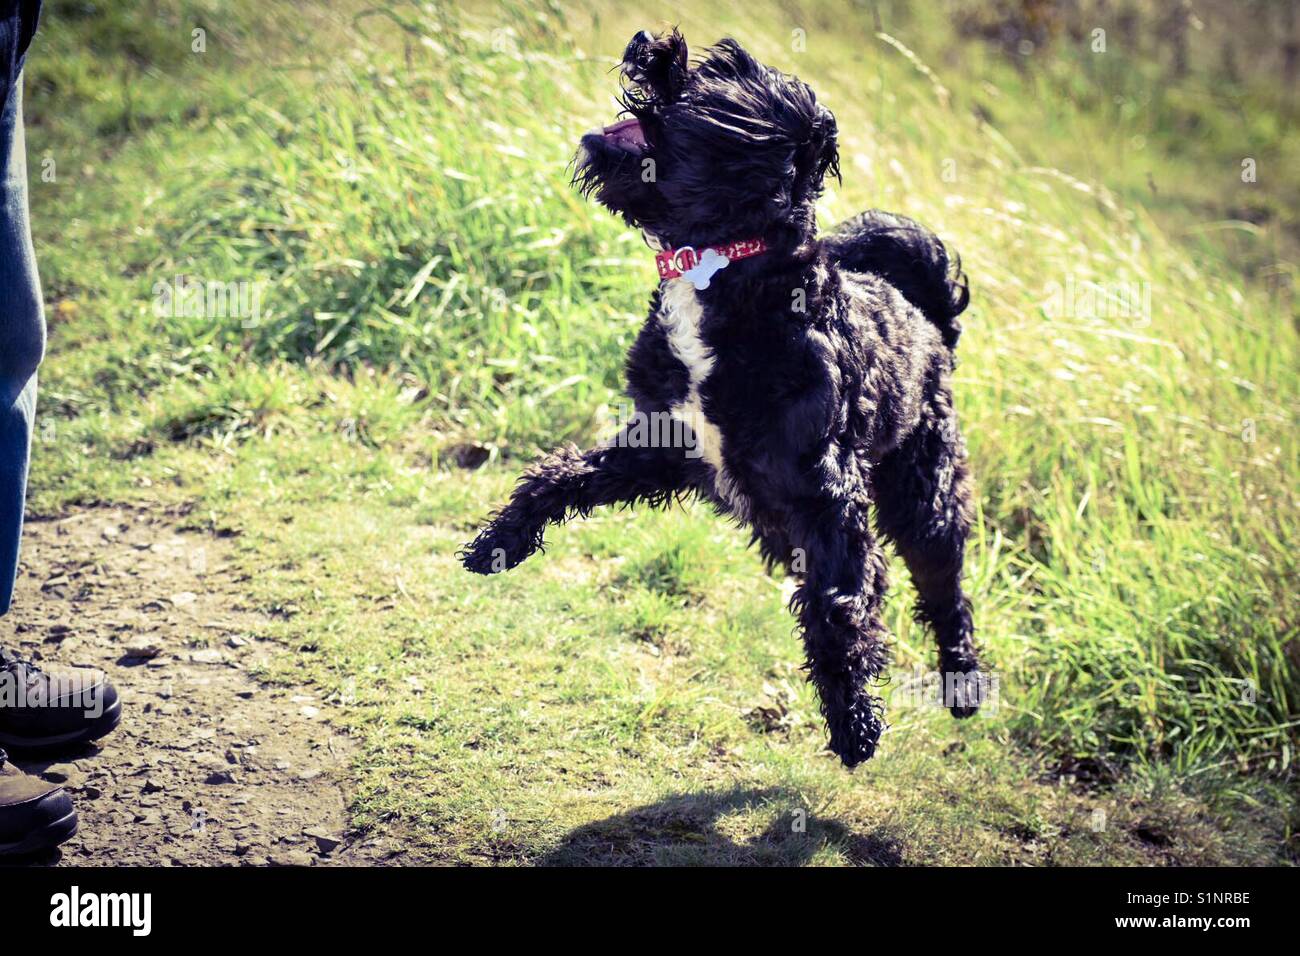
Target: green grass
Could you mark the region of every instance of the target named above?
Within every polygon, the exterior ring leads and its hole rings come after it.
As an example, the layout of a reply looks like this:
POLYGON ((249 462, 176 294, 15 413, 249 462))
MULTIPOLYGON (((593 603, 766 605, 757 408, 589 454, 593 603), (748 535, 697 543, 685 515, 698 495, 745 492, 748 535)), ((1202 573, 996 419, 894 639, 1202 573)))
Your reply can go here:
MULTIPOLYGON (((1152 96, 1158 78, 1150 61, 1088 63, 1062 48, 1028 72, 952 32, 942 17, 881 3, 882 39, 864 5, 751 3, 741 16, 704 3, 681 10, 681 27, 696 42, 733 32, 762 58, 809 79, 839 118, 844 174, 822 203, 827 224, 870 205, 899 210, 930 224, 961 253, 974 284, 955 388, 980 494, 969 576, 978 630, 1001 679, 997 712, 964 725, 898 698, 881 757, 851 776, 828 757, 780 589, 734 529, 695 506, 687 514, 613 513, 552 533, 548 553, 500 579, 470 579, 452 557, 527 458, 564 440, 592 441, 618 398, 622 356, 641 322, 653 272, 639 239, 566 187, 575 135, 613 115, 610 58, 640 23, 611 4, 578 10, 533 1, 475 8, 397 5, 370 16, 280 5, 158 2, 140 7, 53 3, 28 75, 31 164, 53 157, 59 176, 31 187, 52 332, 32 506, 48 512, 95 500, 191 501, 200 522, 240 533, 242 563, 260 606, 298 609, 272 629, 292 649, 267 676, 321 684, 365 746, 357 771, 356 826, 397 833, 439 860, 714 862, 1264 862, 1293 858, 1299 661, 1295 633, 1297 314, 1275 285, 1295 195, 1268 180, 1249 199, 1279 211, 1255 231, 1202 229, 1244 198, 1206 187, 1234 169, 1241 134, 1262 157, 1295 157, 1287 109, 1243 84, 1228 94, 1252 108, 1250 128, 1231 127, 1223 103, 1190 97, 1207 72, 1152 96), (261 310, 253 320, 155 312, 155 287, 179 276, 259 284, 261 310), (1150 299, 1149 315, 1057 309, 1052 288, 1087 282, 1136 284, 1150 299), (458 470, 453 451, 469 442, 491 456, 481 471, 458 470), (1197 103, 1207 136, 1187 141, 1187 112, 1197 103), (207 53, 190 53, 192 25, 207 28, 207 53)), ((932 662, 931 641, 910 622, 911 595, 900 567, 888 612, 900 675, 932 662)))

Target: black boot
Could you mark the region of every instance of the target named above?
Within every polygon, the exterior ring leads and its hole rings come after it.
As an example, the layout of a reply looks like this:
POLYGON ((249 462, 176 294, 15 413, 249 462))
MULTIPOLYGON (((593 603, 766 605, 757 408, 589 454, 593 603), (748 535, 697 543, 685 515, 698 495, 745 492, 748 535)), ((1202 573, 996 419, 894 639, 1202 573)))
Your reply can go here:
POLYGON ((52 848, 64 842, 77 832, 77 818, 70 796, 61 787, 25 773, 8 762, 8 755, 0 749, 0 856, 31 854, 52 848))
POLYGON ((121 719, 121 701, 104 672, 93 668, 41 668, 0 647, 0 746, 14 750, 43 750, 80 744, 103 737, 115 727, 121 719))

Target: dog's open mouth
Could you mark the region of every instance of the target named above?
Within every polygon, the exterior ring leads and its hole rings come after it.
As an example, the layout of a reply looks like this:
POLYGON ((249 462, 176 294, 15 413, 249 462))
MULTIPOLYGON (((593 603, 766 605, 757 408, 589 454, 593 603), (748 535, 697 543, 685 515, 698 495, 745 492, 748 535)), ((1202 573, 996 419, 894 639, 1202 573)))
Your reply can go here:
POLYGON ((639 120, 634 117, 603 128, 602 133, 606 141, 632 151, 639 151, 648 145, 643 129, 639 120))

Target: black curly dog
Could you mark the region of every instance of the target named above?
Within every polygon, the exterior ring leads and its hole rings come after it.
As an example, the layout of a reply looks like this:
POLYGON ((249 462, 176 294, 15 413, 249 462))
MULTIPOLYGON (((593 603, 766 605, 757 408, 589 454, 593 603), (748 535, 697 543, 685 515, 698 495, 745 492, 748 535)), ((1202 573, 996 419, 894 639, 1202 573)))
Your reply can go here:
POLYGON ((656 249, 663 279, 651 299, 649 316, 627 358, 627 383, 638 416, 667 415, 689 427, 676 448, 649 442, 631 426, 589 452, 563 447, 529 469, 508 503, 461 553, 466 569, 485 574, 514 567, 542 545, 544 528, 605 505, 644 502, 660 506, 694 493, 750 528, 768 565, 781 565, 800 582, 791 604, 802 629, 810 677, 819 695, 832 749, 849 768, 872 756, 884 726, 881 702, 867 691, 886 663, 888 633, 880 617, 887 573, 881 538, 896 544, 919 590, 918 618, 934 629, 954 716, 972 714, 980 701, 966 681, 979 679, 970 608, 961 581, 972 499, 965 449, 957 428, 949 380, 968 291, 965 280, 937 237, 913 220, 877 211, 864 213, 818 239, 813 208, 827 173, 839 176, 835 120, 806 84, 759 63, 730 38, 722 41, 692 66, 683 37, 675 30, 657 37, 641 32, 624 52, 624 105, 631 118, 585 135, 575 162, 575 185, 643 232, 656 249))

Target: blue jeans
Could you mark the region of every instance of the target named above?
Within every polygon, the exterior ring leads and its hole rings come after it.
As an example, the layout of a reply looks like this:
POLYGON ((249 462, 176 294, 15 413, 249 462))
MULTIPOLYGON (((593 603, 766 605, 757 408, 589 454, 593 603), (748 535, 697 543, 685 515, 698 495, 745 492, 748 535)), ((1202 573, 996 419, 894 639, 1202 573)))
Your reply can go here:
POLYGON ((0 119, 0 615, 9 610, 16 574, 36 402, 37 370, 44 354, 45 330, 41 294, 30 230, 27 197, 27 168, 23 127, 21 76, 10 91, 0 119))

